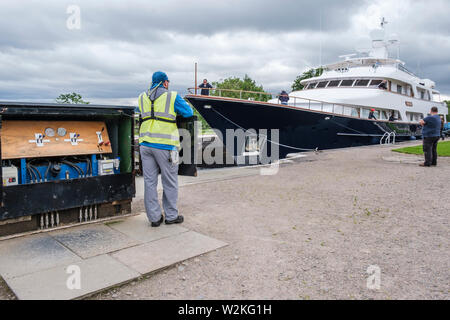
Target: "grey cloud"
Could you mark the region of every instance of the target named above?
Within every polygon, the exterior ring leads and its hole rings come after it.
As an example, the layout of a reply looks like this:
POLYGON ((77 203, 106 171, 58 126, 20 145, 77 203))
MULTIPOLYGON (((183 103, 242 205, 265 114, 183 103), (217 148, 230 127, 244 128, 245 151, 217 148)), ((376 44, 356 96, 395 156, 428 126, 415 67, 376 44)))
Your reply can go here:
MULTIPOLYGON (((193 61, 199 61, 200 75, 212 81, 231 76, 242 76, 247 73, 268 90, 288 89, 295 77, 308 67, 318 66, 320 62, 319 53, 322 47, 322 63, 336 62, 339 55, 353 52, 357 41, 351 17, 363 14, 365 9, 377 1, 268 1, 221 1, 211 2, 171 0, 159 1, 79 1, 75 0, 28 2, 2 0, 0 4, 0 99, 51 99, 64 92, 78 91, 88 99, 118 99, 135 97, 147 87, 153 71, 161 69, 169 74, 173 88, 184 94, 187 86, 193 86, 193 61), (66 28, 66 9, 69 4, 77 4, 81 7, 82 29, 71 31, 66 28)), ((450 23, 446 17, 450 4, 444 0, 429 1, 409 1, 398 19, 390 19, 388 11, 389 27, 400 35, 402 42, 401 58, 408 63, 408 67, 414 71, 419 60, 422 71, 420 75, 435 80, 440 91, 450 93, 449 65, 450 39, 449 35, 450 23)))
POLYGON ((343 30, 349 26, 348 15, 357 11, 364 2, 351 0, 329 1, 324 0, 308 1, 287 0, 282 2, 274 2, 269 0, 257 1, 243 1, 233 0, 222 2, 180 1, 119 1, 115 0, 83 1, 49 1, 29 2, 25 5, 18 1, 4 0, 1 5, 0 28, 3 32, 0 45, 4 47, 12 44, 22 48, 50 47, 59 42, 75 43, 79 41, 90 41, 111 39, 125 41, 159 42, 165 39, 158 36, 161 31, 170 31, 178 33, 210 35, 219 32, 233 32, 249 30, 264 32, 291 32, 299 30, 343 30), (82 30, 75 32, 66 29, 66 7, 71 4, 80 5, 82 20, 82 30))

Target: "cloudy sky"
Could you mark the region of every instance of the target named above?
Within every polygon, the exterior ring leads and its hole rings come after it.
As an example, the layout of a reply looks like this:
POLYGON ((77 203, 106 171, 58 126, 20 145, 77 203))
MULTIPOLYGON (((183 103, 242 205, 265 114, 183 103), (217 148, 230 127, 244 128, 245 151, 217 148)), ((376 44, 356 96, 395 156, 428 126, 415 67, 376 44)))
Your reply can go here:
POLYGON ((339 55, 347 54, 365 46, 370 30, 377 27, 382 17, 386 17, 388 32, 398 34, 400 41, 400 57, 407 63, 407 67, 421 76, 435 81, 439 90, 450 97, 450 0, 390 0, 376 1, 341 0, 337 1, 249 0, 194 1, 186 0, 78 0, 32 1, 0 0, 0 100, 28 100, 51 101, 61 93, 78 92, 87 100, 96 103, 116 103, 135 105, 137 96, 147 88, 153 71, 164 70, 171 80, 171 88, 183 93, 194 84, 194 63, 198 62, 200 78, 206 77, 211 81, 248 74, 268 91, 288 90, 296 76, 309 68, 337 61, 339 55), (76 18, 77 7, 80 13, 80 24, 76 18))

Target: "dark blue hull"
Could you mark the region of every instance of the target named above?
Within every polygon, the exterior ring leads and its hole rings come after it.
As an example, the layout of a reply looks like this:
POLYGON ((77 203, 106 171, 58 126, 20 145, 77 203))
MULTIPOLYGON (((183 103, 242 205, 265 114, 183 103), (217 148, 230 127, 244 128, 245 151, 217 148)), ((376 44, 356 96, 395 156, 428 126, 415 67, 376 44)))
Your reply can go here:
MULTIPOLYGON (((397 141, 403 141, 421 137, 421 127, 417 125, 401 122, 376 121, 344 116, 323 112, 267 103, 234 99, 226 98, 189 95, 185 97, 205 119, 212 128, 219 130, 222 134, 226 144, 226 129, 254 129, 258 131, 262 129, 279 129, 280 158, 284 158, 287 154, 315 149, 320 150, 351 147, 374 144, 378 144, 385 133, 395 132, 397 141)), ((235 148, 234 155, 240 155, 241 151, 235 148)))

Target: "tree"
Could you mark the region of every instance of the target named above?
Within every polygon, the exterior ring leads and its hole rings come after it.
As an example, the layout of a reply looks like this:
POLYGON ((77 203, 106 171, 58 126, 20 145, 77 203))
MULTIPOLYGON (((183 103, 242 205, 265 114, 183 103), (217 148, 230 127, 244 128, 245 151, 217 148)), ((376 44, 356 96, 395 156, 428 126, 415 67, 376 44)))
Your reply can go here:
POLYGON ((447 105, 449 112, 447 115, 447 122, 450 122, 450 100, 448 101, 444 101, 447 105))
POLYGON ((60 94, 58 98, 56 98, 56 102, 62 104, 88 104, 91 102, 87 102, 83 101, 82 96, 79 94, 74 92, 72 93, 64 94, 60 94))
POLYGON ((273 97, 269 94, 265 93, 262 85, 257 85, 255 81, 251 79, 248 75, 245 75, 244 80, 236 77, 230 77, 220 82, 213 82, 213 87, 220 90, 215 90, 211 95, 218 96, 236 98, 244 99, 246 100, 250 98, 256 101, 267 101, 273 97), (261 92, 261 94, 257 93, 253 93, 239 92, 242 91, 248 91, 261 92), (237 91, 223 91, 219 89, 228 89, 235 90, 237 91))
POLYGON ((300 82, 303 80, 315 77, 321 76, 324 70, 321 66, 320 68, 316 69, 311 69, 307 71, 303 72, 303 74, 298 76, 295 80, 292 86, 292 91, 304 90, 303 89, 304 87, 300 82))

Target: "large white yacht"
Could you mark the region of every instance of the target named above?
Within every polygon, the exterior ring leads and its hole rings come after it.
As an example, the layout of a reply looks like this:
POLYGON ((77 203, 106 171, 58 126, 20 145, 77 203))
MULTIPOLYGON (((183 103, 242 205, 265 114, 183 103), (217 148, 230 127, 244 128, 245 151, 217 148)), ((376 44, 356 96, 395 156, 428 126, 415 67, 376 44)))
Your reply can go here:
MULTIPOLYGON (((328 149, 373 144, 389 141, 401 141, 421 138, 422 132, 419 120, 427 115, 432 107, 437 107, 440 114, 445 117, 448 113, 447 105, 442 100, 434 82, 428 79, 422 79, 406 69, 405 63, 400 60, 389 56, 389 50, 399 44, 395 36, 386 37, 384 27, 385 23, 384 18, 380 28, 371 32, 371 49, 361 50, 356 54, 342 56, 342 61, 321 67, 323 73, 319 76, 303 80, 304 90, 290 92, 288 101, 281 102, 280 97, 267 101, 244 100, 245 94, 240 99, 221 96, 209 96, 190 94, 186 97, 211 126, 220 132, 224 143, 226 143, 226 129, 254 129, 258 131, 262 129, 279 129, 279 137, 280 157, 303 150, 328 149)), ((227 151, 239 156, 245 153, 246 144, 227 151)))
MULTIPOLYGON (((323 72, 320 76, 303 80, 304 90, 291 92, 289 104, 306 107, 316 110, 345 114, 368 119, 371 108, 375 109, 374 115, 376 119, 387 120, 393 115, 399 121, 416 123, 427 115, 433 106, 438 107, 440 114, 445 115, 449 112, 445 103, 441 101, 441 97, 434 82, 428 79, 421 79, 413 73, 407 70, 403 61, 389 57, 389 47, 398 46, 399 42, 395 37, 385 38, 384 19, 381 28, 372 32, 372 48, 360 51, 359 53, 342 56, 343 61, 323 66, 323 72), (332 104, 355 105, 355 107, 343 109, 339 108, 333 110, 332 104), (322 106, 323 101, 328 103, 322 106)), ((271 103, 278 103, 278 99, 273 99, 271 103)))

